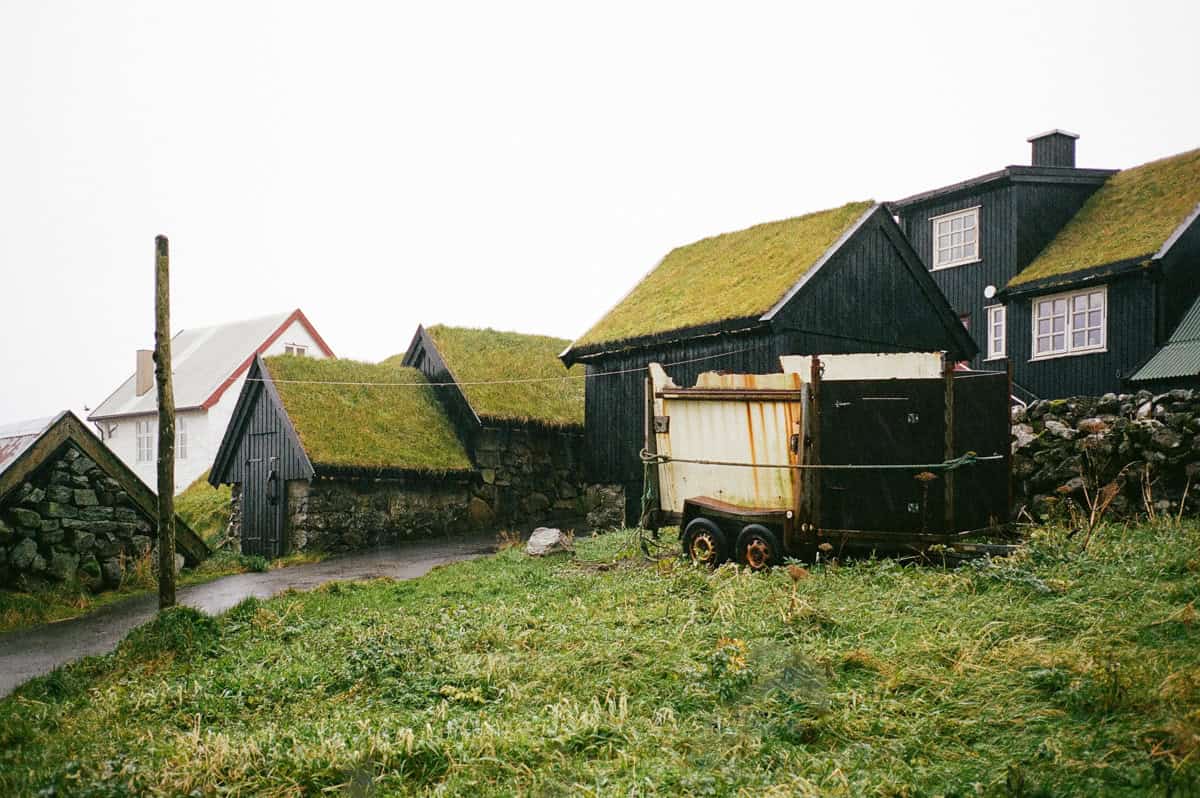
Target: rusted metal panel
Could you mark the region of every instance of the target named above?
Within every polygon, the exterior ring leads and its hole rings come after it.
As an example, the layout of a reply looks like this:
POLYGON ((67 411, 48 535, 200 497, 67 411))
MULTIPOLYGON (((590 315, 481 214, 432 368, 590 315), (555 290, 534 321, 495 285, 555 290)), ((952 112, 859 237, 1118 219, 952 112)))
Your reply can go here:
POLYGON ((695 388, 677 388, 659 364, 649 365, 654 396, 655 438, 657 454, 673 459, 658 465, 660 508, 669 513, 682 513, 685 499, 703 496, 734 504, 784 510, 796 507, 794 472, 788 468, 770 468, 765 466, 794 465, 802 459, 803 404, 806 388, 799 374, 701 374, 695 388), (760 468, 676 462, 680 459, 762 464, 760 468))

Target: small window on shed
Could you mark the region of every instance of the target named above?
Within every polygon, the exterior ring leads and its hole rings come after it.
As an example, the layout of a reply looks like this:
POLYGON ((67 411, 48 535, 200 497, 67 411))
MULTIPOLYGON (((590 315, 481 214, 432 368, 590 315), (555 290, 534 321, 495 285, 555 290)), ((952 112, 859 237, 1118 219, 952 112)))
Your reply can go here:
POLYGON ((932 218, 933 268, 938 269, 979 261, 979 206, 932 218))
POLYGON ((175 450, 176 458, 180 460, 186 460, 188 456, 188 440, 187 419, 184 417, 178 417, 176 421, 176 435, 175 450))
POLYGON ((290 355, 300 356, 302 357, 306 355, 307 347, 303 345, 293 344, 285 344, 285 354, 290 355))

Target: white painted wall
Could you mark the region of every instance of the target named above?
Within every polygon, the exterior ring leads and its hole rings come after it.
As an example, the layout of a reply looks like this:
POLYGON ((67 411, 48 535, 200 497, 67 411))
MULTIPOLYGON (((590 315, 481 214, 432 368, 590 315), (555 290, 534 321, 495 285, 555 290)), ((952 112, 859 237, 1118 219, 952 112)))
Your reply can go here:
MULTIPOLYGON (((177 412, 177 422, 182 421, 187 425, 188 443, 187 458, 176 458, 175 477, 176 493, 182 492, 212 465, 246 379, 244 373, 224 392, 218 402, 207 410, 197 409, 177 412)), ((136 422, 148 420, 156 425, 156 413, 139 416, 129 416, 101 423, 106 430, 114 429, 114 436, 104 435, 105 443, 153 489, 157 481, 157 466, 154 458, 147 462, 137 462, 136 422)), ((306 356, 323 359, 325 355, 310 334, 298 321, 294 321, 264 353, 265 357, 284 353, 287 345, 307 346, 306 356)), ((157 431, 155 427, 153 434, 156 456, 157 448, 157 431)))

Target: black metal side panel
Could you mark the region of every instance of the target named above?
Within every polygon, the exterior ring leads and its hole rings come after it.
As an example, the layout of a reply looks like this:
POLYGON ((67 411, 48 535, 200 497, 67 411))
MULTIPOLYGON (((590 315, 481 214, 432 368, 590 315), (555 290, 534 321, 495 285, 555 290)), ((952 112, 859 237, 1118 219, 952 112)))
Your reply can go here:
MULTIPOLYGON (((881 380, 869 381, 824 382, 821 387, 820 430, 820 463, 827 465, 898 465, 942 463, 945 442, 944 383, 940 380, 881 380)), ((932 482, 915 478, 925 469, 825 470, 821 476, 821 528, 905 532, 942 532, 944 525, 944 492, 941 474, 932 482)))
POLYGON ((1008 521, 1009 507, 1010 454, 1011 450, 1008 381, 1006 374, 961 373, 956 375, 954 390, 954 437, 956 455, 974 451, 979 456, 1002 455, 1004 460, 977 463, 955 470, 955 523, 959 530, 978 529, 1008 521))

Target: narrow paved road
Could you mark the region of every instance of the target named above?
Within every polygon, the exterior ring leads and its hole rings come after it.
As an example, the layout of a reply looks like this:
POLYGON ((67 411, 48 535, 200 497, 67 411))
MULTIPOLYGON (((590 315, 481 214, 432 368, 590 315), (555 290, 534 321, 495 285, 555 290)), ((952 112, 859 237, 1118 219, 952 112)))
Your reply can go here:
MULTIPOLYGON (((223 612, 248 597, 268 598, 288 589, 309 590, 331 581, 351 581, 382 577, 409 579, 422 576, 438 565, 483 556, 496 550, 494 538, 473 537, 416 541, 310 564, 257 573, 238 574, 179 590, 178 602, 212 614, 223 612)), ((82 657, 107 653, 133 628, 152 618, 157 608, 157 595, 133 597, 78 618, 0 635, 0 698, 6 696, 22 683, 82 657)))

